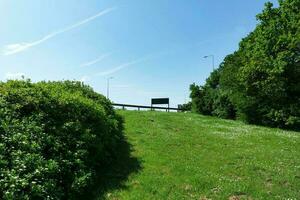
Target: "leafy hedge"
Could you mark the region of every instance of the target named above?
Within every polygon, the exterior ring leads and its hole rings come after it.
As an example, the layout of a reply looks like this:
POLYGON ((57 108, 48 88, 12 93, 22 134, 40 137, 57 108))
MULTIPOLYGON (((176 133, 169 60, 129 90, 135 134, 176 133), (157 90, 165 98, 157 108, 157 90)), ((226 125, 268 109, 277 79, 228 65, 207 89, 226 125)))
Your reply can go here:
POLYGON ((121 117, 115 113, 109 101, 104 97, 96 93, 89 87, 77 82, 66 81, 62 82, 46 82, 32 83, 28 81, 10 81, 0 84, 0 199, 74 199, 86 188, 92 184, 96 174, 96 170, 110 163, 115 154, 119 144, 122 140, 123 121, 121 117))
POLYGON ((255 30, 240 42, 239 49, 231 55, 228 55, 218 69, 213 72, 203 87, 192 85, 191 90, 194 111, 204 114, 213 115, 226 118, 238 118, 251 123, 268 126, 300 130, 300 13, 300 0, 279 0, 279 7, 275 8, 272 3, 267 3, 262 13, 256 16, 259 22, 255 30))

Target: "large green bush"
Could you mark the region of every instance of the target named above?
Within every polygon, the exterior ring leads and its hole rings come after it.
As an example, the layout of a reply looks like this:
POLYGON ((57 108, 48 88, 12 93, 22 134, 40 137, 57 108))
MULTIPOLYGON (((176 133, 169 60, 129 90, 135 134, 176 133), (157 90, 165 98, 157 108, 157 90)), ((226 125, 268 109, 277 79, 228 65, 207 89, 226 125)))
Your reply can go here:
MULTIPOLYGON (((265 8, 262 13, 257 16, 259 22, 255 30, 240 42, 239 49, 234 53, 226 57, 218 70, 212 73, 206 84, 201 91, 197 91, 200 95, 193 96, 196 92, 192 90, 192 96, 197 111, 204 114, 219 115, 227 115, 226 112, 237 112, 233 116, 251 123, 275 127, 294 129, 300 129, 300 0, 279 0, 279 7, 275 8, 271 3, 267 3, 265 8), (216 87, 210 84, 211 80, 215 80, 217 72, 219 76, 216 87)), ((191 89, 196 89, 194 85, 191 89)))
POLYGON ((206 81, 206 84, 203 86, 198 86, 194 84, 190 86, 192 102, 192 110, 195 112, 206 115, 211 115, 227 119, 235 119, 236 113, 235 107, 231 101, 228 92, 226 92, 220 88, 220 77, 221 73, 220 69, 213 71, 210 76, 206 81))
POLYGON ((121 118, 114 111, 109 101, 104 97, 96 93, 89 87, 77 82, 66 81, 62 82, 48 82, 32 83, 28 81, 10 81, 0 84, 0 199, 76 199, 77 195, 83 192, 85 188, 92 184, 96 174, 96 170, 111 162, 119 143, 123 139, 122 135, 123 123, 121 118))

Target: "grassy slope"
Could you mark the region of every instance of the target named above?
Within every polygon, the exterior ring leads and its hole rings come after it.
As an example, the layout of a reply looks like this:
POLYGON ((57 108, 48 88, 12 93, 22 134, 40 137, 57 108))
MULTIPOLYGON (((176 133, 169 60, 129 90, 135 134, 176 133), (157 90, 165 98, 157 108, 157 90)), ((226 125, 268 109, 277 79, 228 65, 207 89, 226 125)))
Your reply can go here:
POLYGON ((175 113, 122 111, 121 113, 126 119, 126 134, 134 149, 133 156, 137 157, 141 162, 142 169, 136 173, 131 174, 122 188, 110 191, 104 196, 108 199, 215 199, 289 199, 300 199, 300 133, 291 132, 248 125, 238 122, 224 120, 192 114, 175 113))

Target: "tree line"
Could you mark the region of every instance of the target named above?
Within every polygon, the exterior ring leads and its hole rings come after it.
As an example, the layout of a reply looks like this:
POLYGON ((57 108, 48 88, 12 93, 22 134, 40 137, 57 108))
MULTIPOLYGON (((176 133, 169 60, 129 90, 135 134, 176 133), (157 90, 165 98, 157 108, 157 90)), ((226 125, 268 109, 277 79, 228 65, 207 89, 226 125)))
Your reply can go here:
POLYGON ((279 7, 274 7, 272 3, 266 3, 263 12, 257 15, 258 24, 252 32, 240 42, 238 50, 227 56, 217 69, 212 72, 206 82, 203 86, 193 84, 190 86, 192 103, 192 110, 198 113, 215 116, 228 119, 239 119, 254 124, 267 126, 300 130, 300 0, 279 0, 279 7))

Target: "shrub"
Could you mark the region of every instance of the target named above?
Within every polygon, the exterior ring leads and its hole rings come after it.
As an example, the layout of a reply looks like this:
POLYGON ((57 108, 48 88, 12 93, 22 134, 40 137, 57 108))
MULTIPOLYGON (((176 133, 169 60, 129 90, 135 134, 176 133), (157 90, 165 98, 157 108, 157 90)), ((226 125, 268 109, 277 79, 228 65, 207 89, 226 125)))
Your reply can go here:
POLYGON ((192 110, 192 102, 190 102, 177 106, 182 109, 180 110, 183 112, 188 112, 192 110))
POLYGON ((236 117, 236 111, 235 107, 231 101, 230 100, 229 96, 225 93, 218 91, 217 96, 214 100, 213 107, 212 115, 215 116, 226 119, 235 119, 236 117))
POLYGON ((193 111, 201 114, 208 115, 216 116, 221 118, 230 119, 235 119, 236 115, 236 111, 235 107, 231 101, 229 97, 228 92, 224 92, 220 86, 220 76, 222 75, 221 68, 213 71, 210 76, 206 81, 205 85, 201 87, 194 84, 190 86, 192 102, 193 111))
POLYGON ((0 85, 0 199, 73 199, 93 182, 96 175, 96 170, 111 162, 119 143, 123 140, 122 133, 123 125, 121 117, 115 113, 109 101, 101 95, 97 94, 89 87, 77 82, 68 81, 62 82, 48 82, 32 83, 28 81, 9 81, 0 85))
POLYGON ((212 115, 213 107, 213 99, 215 94, 214 90, 208 87, 203 87, 193 84, 190 86, 191 94, 190 96, 192 100, 192 111, 198 113, 206 115, 212 115))

